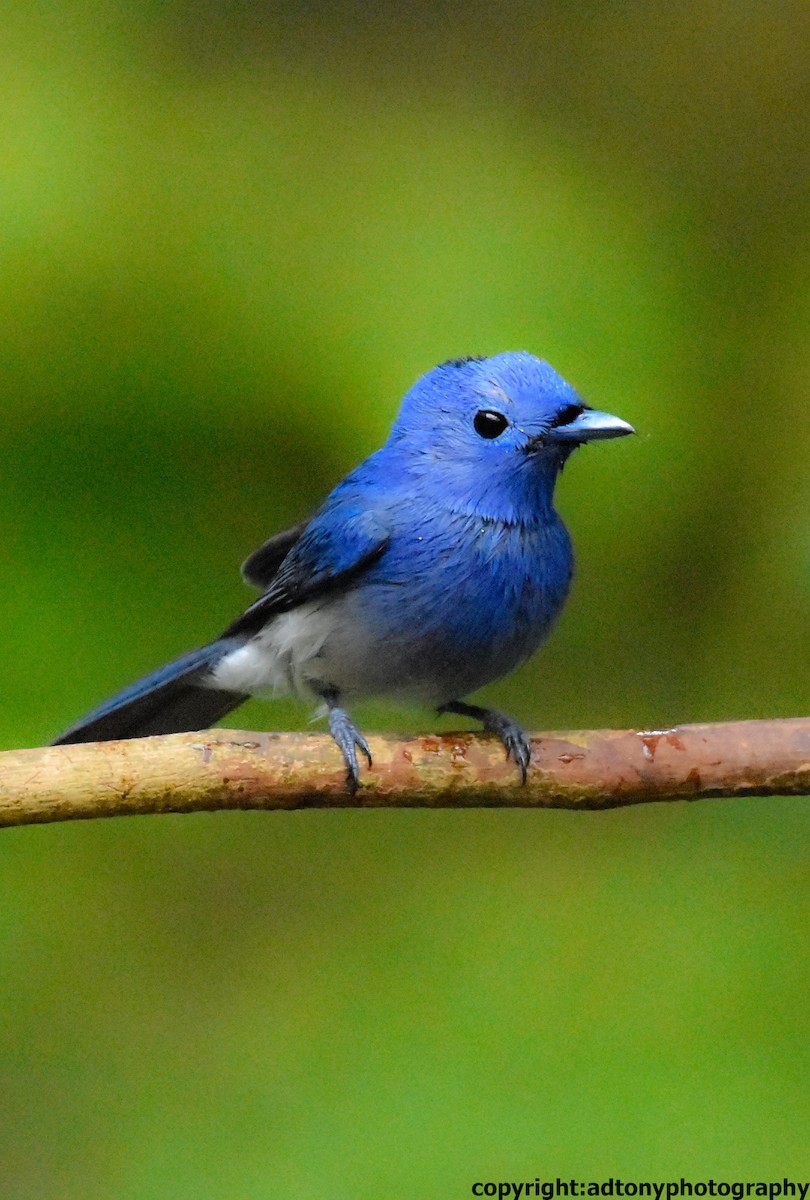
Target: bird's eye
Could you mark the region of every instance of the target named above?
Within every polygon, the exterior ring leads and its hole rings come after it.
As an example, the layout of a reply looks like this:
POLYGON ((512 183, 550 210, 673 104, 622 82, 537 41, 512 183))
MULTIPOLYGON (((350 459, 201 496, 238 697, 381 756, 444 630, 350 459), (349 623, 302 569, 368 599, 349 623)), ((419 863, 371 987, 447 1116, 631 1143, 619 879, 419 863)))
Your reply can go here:
POLYGON ((550 428, 558 428, 570 424, 580 416, 585 409, 585 405, 572 404, 566 405, 550 422, 550 428))
POLYGON ((488 410, 478 410, 473 421, 476 432, 483 438, 491 440, 499 437, 508 426, 508 420, 504 415, 496 411, 488 410))

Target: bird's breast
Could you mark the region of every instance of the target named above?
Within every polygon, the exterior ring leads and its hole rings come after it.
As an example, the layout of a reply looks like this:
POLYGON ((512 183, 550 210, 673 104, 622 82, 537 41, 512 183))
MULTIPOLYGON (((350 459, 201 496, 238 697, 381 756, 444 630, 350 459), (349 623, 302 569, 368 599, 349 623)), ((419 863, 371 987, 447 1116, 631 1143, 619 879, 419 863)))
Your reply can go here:
POLYGON ((340 626, 322 643, 319 670, 343 675, 342 691, 372 694, 399 692, 437 703, 461 696, 510 671, 537 648, 549 631, 567 596, 572 570, 572 552, 567 532, 558 518, 538 529, 459 517, 438 529, 435 519, 392 540, 384 556, 340 602, 340 626))

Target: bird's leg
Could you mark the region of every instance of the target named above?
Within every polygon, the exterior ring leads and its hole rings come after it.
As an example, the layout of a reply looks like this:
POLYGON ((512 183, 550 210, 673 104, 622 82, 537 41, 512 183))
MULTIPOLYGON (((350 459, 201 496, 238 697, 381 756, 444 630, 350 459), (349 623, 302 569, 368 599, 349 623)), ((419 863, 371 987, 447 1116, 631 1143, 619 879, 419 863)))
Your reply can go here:
POLYGON ((512 757, 520 769, 522 781, 525 785, 527 777, 527 770, 531 756, 531 746, 529 738, 520 725, 511 718, 494 710, 458 701, 452 701, 439 707, 438 713, 451 713, 469 717, 480 721, 486 731, 491 732, 498 736, 505 748, 507 758, 512 757))
POLYGON ((347 785, 353 794, 359 786, 359 769, 356 750, 359 749, 367 758, 369 767, 372 767, 372 757, 367 741, 355 726, 347 711, 338 705, 338 694, 333 691, 321 693, 327 706, 329 730, 343 756, 347 771, 347 785))

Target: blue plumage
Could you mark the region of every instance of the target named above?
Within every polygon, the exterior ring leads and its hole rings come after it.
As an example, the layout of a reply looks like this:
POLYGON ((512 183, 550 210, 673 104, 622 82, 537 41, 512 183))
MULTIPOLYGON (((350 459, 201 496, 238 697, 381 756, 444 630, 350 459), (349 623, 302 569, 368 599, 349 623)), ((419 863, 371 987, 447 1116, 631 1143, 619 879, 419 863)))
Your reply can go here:
POLYGON ((224 715, 250 695, 290 690, 319 697, 327 706, 331 730, 345 757, 350 785, 358 784, 357 748, 368 756, 368 747, 342 705, 355 698, 388 694, 417 698, 442 710, 475 716, 500 736, 526 776, 529 742, 516 723, 494 712, 465 704, 461 698, 512 669, 533 652, 548 633, 567 596, 573 562, 569 536, 552 503, 556 477, 573 449, 586 441, 629 434, 633 429, 620 419, 590 409, 550 366, 526 353, 506 353, 491 358, 454 360, 430 371, 406 394, 387 443, 341 482, 310 521, 274 537, 248 559, 242 571, 266 590, 216 641, 129 687, 57 739, 72 742, 199 728, 224 715))

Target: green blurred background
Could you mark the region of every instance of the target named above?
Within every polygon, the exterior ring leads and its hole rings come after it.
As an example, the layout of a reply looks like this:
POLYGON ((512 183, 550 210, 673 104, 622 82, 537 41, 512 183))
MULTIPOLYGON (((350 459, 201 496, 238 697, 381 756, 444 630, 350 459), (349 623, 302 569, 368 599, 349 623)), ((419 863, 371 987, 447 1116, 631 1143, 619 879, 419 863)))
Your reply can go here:
MULTIPOLYGON (((639 438, 580 453, 564 476, 558 498, 578 546, 579 577, 559 630, 533 663, 486 694, 534 728, 656 724, 805 712, 810 614, 810 253, 810 15, 806 4, 520 3, 296 4, 19 0, 3 7, 0 49, 0 311, 3 747, 41 744, 119 685, 218 631, 248 599, 237 565, 268 534, 303 515, 385 435, 402 393, 423 370, 450 356, 525 347, 549 359, 590 401, 635 423, 639 438)), ((474 1180, 554 1178, 773 1178, 809 1175, 808 817, 804 799, 655 806, 603 815, 510 812, 337 812, 122 819, 4 832, 1 843, 0 1195, 6 1200, 174 1200, 178 1197, 431 1200, 467 1196, 474 1180)), ((245 728, 301 727, 303 706, 251 704, 236 719, 245 728)), ((430 712, 357 711, 364 729, 437 729, 430 712)))

